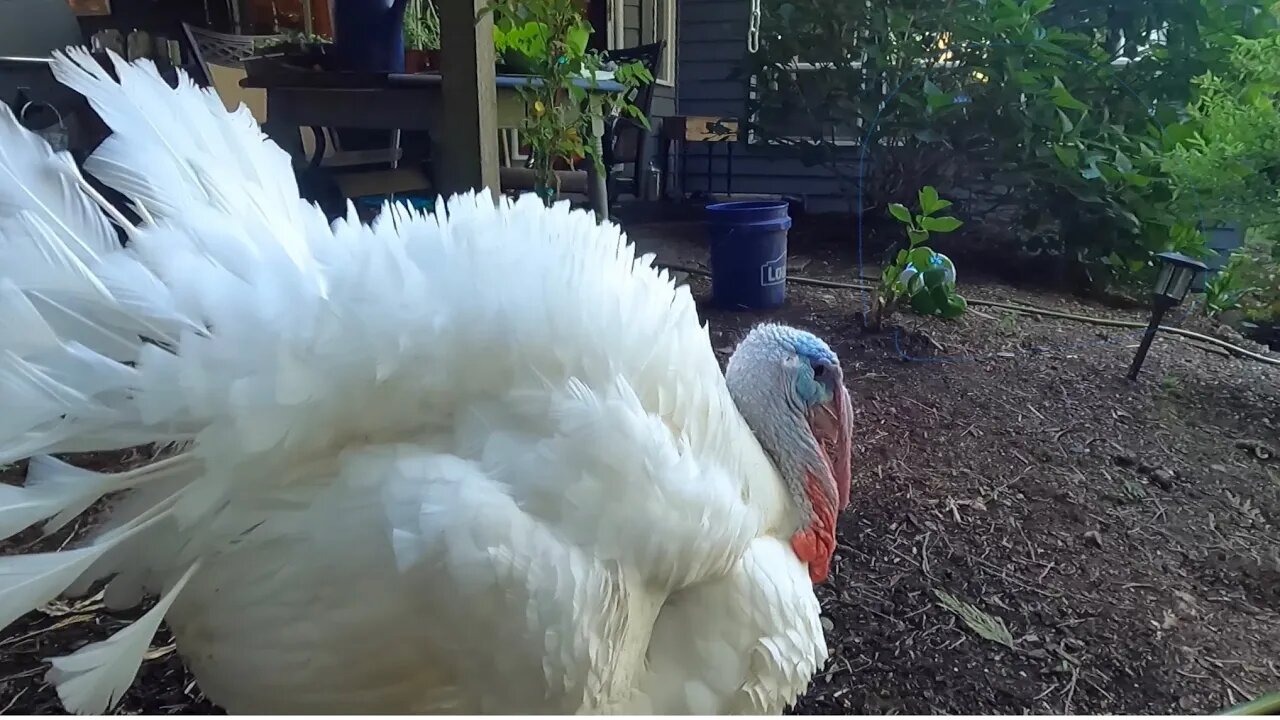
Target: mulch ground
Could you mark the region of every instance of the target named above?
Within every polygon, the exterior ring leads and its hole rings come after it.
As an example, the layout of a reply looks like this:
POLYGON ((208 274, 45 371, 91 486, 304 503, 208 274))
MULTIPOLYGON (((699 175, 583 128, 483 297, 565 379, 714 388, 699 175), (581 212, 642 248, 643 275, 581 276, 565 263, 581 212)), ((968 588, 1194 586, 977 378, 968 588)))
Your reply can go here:
MULTIPOLYGON (((1137 332, 979 308, 954 323, 900 316, 901 327, 876 336, 859 331, 862 298, 849 291, 795 285, 786 308, 766 315, 705 310, 722 359, 751 324, 769 318, 817 331, 839 352, 855 402, 855 492, 845 517, 831 582, 819 588, 832 658, 797 708, 798 713, 1198 713, 1215 711, 1280 687, 1280 438, 1280 369, 1216 354, 1181 340, 1160 336, 1138 384, 1124 380, 1137 332)), ((42 660, 104 637, 133 616, 110 613, 93 601, 52 606, 19 621, 0 636, 0 712, 58 712, 56 697, 44 684, 42 660)), ((163 633, 118 713, 215 713, 163 633)), ((961 289, 971 297, 1004 298, 1099 316, 1145 320, 1141 311, 1106 309, 1063 296, 1033 294, 1004 285, 970 283, 961 289)), ((847 263, 818 256, 799 259, 793 273, 848 279, 847 263)), ((57 547, 92 522, 87 521, 41 542, 26 534, 0 550, 57 547)), ((97 468, 135 460, 101 455, 86 459, 97 468)), ((690 281, 702 297, 707 285, 697 276, 690 281)), ((14 467, 3 479, 17 483, 22 469, 14 467)))

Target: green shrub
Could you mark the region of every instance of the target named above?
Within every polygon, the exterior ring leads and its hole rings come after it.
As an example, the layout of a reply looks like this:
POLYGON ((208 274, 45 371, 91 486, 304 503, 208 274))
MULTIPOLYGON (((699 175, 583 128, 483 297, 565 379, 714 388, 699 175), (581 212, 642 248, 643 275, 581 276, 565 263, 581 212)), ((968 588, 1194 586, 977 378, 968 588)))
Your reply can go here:
POLYGON ((1185 208, 1200 210, 1210 221, 1239 222, 1248 225, 1280 221, 1280 111, 1275 103, 1280 92, 1280 34, 1258 39, 1240 39, 1231 52, 1229 65, 1224 71, 1207 73, 1196 79, 1198 95, 1188 108, 1190 135, 1164 158, 1164 165, 1177 181, 1179 194, 1185 208))
POLYGON ((763 0, 761 47, 744 70, 755 79, 752 131, 770 146, 831 170, 852 188, 862 182, 865 212, 908 201, 912 189, 931 184, 954 199, 982 187, 991 192, 967 202, 971 221, 989 213, 1007 214, 1030 251, 1045 253, 1082 269, 1093 283, 1139 285, 1151 280, 1153 254, 1168 250, 1203 256, 1197 217, 1181 212, 1163 156, 1193 134, 1181 121, 1196 76, 1223 67, 1235 33, 1245 32, 1245 4, 1251 28, 1265 17, 1250 3, 1216 0, 1158 0, 1153 3, 1111 4, 1109 13, 1097 13, 1096 2, 1070 2, 1056 9, 1051 0, 889 0, 872 4, 830 0, 763 0), (852 150, 834 136, 872 132, 877 142, 852 150), (1143 48, 1151 29, 1167 24, 1170 31, 1143 48), (817 67, 798 74, 791 69, 796 58, 817 67), (868 159, 867 174, 860 179, 863 152, 868 159))

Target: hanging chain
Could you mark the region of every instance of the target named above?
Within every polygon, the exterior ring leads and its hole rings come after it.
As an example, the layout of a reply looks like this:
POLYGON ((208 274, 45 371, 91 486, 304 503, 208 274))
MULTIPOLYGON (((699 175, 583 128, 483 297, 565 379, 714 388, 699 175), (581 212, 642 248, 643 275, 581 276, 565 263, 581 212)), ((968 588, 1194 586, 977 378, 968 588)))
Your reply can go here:
POLYGON ((759 49, 759 38, 761 15, 760 0, 751 0, 750 20, 747 37, 747 48, 750 53, 756 53, 759 49))

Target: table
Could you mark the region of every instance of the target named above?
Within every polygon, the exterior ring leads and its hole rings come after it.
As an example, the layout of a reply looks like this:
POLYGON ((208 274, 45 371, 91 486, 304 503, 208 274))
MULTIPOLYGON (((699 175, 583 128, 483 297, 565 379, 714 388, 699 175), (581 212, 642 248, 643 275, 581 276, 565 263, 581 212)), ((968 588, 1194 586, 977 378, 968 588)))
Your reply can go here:
MULTIPOLYGON (((450 141, 438 131, 443 127, 442 77, 439 73, 385 74, 325 71, 287 65, 276 59, 263 58, 248 61, 242 87, 264 89, 267 95, 267 120, 262 129, 271 139, 296 158, 302 157, 301 137, 296 129, 308 126, 377 130, 413 130, 433 132, 433 144, 438 147, 450 141)), ((518 128, 528 113, 519 88, 535 86, 541 81, 533 76, 501 75, 496 77, 498 126, 505 129, 518 128)), ((587 166, 590 203, 598 218, 607 218, 609 205, 606 177, 600 176, 592 162, 587 166)), ((583 79, 575 83, 591 92, 620 93, 626 88, 613 80, 590 81, 583 79)), ((599 132, 599 127, 591 127, 591 133, 599 132)))
MULTIPOLYGON (((680 194, 687 196, 687 165, 689 143, 707 144, 706 192, 709 197, 713 191, 713 177, 714 149, 718 143, 726 146, 727 165, 725 176, 725 193, 732 196, 732 184, 734 149, 739 140, 739 122, 736 118, 713 116, 672 116, 664 119, 662 128, 660 154, 663 170, 664 184, 669 175, 665 166, 668 160, 672 143, 679 143, 680 194)), ((665 187, 661 194, 666 197, 665 187)))

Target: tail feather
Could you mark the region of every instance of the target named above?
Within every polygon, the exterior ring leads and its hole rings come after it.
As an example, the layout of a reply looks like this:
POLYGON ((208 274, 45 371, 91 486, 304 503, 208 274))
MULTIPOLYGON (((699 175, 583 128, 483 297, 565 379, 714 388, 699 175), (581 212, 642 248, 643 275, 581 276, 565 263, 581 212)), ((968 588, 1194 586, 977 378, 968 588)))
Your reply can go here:
MULTIPOLYGON (((148 485, 174 480, 180 484, 164 493, 170 495, 193 481, 199 466, 190 455, 178 455, 122 473, 101 473, 77 467, 50 456, 34 457, 28 462, 26 484, 21 488, 0 484, 0 539, 5 539, 42 521, 48 521, 42 529, 46 534, 58 530, 103 497, 109 494, 148 485)), ((140 512, 117 523, 122 524, 138 517, 140 512)), ((152 500, 147 507, 157 504, 152 500)))
MULTIPOLYGON (((5 139, 0 145, 0 218, 19 217, 40 228, 51 241, 37 245, 40 249, 60 255, 65 254, 85 261, 118 247, 118 237, 94 202, 84 196, 79 189, 82 179, 69 155, 52 153, 47 144, 38 136, 25 130, 10 111, 0 114, 0 136, 5 139)), ((14 229, 7 222, 0 237, 8 238, 14 229)))
POLYGON ((164 616, 199 566, 198 562, 192 564, 147 613, 105 640, 88 645, 67 656, 51 659, 51 668, 45 679, 54 685, 65 708, 70 712, 86 714, 102 714, 118 700, 132 683, 152 640, 164 616))
MULTIPOLYGON (((149 60, 127 63, 113 53, 111 58, 118 82, 83 48, 70 48, 64 53, 56 53, 53 71, 59 81, 81 93, 116 134, 109 137, 86 163, 86 170, 142 206, 159 220, 180 218, 194 207, 202 206, 234 215, 250 240, 257 240, 258 249, 281 248, 298 266, 309 267, 310 257, 301 220, 303 209, 288 154, 268 143, 246 108, 228 115, 213 92, 197 89, 185 75, 180 76, 178 90, 171 88, 149 60)), ((216 256, 223 254, 215 243, 204 248, 216 256)))
POLYGON ((102 496, 113 490, 112 480, 92 472, 74 467, 50 457, 38 457, 31 460, 28 466, 26 485, 21 488, 0 484, 0 538, 8 538, 42 521, 49 520, 44 529, 46 533, 55 531, 87 509, 102 496))
POLYGON ((0 558, 0 627, 6 626, 33 609, 41 607, 59 595, 93 564, 105 551, 105 547, 89 546, 71 551, 8 556, 0 558))
MULTIPOLYGON (((154 443, 188 443, 234 406, 261 408, 263 396, 303 402, 314 389, 250 377, 274 354, 279 335, 299 314, 298 298, 320 298, 326 293, 316 259, 341 262, 342 242, 335 241, 322 212, 300 199, 288 155, 267 141, 246 109, 227 114, 216 97, 181 75, 177 89, 168 86, 151 63, 112 59, 117 80, 82 48, 54 54, 53 72, 62 83, 83 94, 113 132, 85 165, 87 171, 123 194, 143 220, 135 227, 88 185, 73 161, 21 126, 6 107, 0 110, 0 346, 0 463, 30 458, 25 487, 0 485, 0 540, 43 522, 45 532, 61 527, 106 495, 125 490, 88 546, 58 552, 0 557, 0 628, 64 593, 81 594, 110 576, 104 599, 112 608, 134 604, 146 594, 164 590, 155 608, 107 640, 54 661, 48 677, 69 711, 102 713, 131 683, 157 627, 188 580, 198 571, 205 537, 239 538, 252 523, 270 522, 277 534, 297 525, 299 513, 220 515, 231 479, 205 477, 201 458, 188 451, 121 474, 92 473, 48 456, 53 453, 119 449, 154 443)), ((227 426, 246 438, 245 453, 273 441, 286 423, 263 414, 227 426)))

